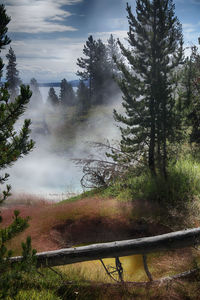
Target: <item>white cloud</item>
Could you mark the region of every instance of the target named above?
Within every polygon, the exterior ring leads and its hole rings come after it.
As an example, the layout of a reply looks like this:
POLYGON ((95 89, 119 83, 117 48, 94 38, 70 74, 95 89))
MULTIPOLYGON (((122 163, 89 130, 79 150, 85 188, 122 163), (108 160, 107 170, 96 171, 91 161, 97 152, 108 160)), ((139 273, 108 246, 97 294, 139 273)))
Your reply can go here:
POLYGON ((62 8, 62 5, 72 5, 82 1, 83 0, 56 0, 58 1, 50 0, 4 0, 3 2, 6 6, 7 12, 11 17, 11 21, 9 24, 9 31, 14 32, 36 33, 40 33, 42 32, 46 33, 55 32, 74 31, 77 29, 57 22, 59 21, 63 21, 72 14, 62 8))
MULTIPOLYGON (((78 68, 76 64, 77 58, 82 56, 82 51, 85 40, 79 39, 61 38, 56 40, 52 39, 43 40, 45 39, 33 39, 26 41, 13 41, 11 45, 15 52, 17 59, 17 66, 20 72, 20 75, 24 82, 28 83, 31 77, 35 77, 40 82, 54 81, 58 81, 64 78, 64 77, 68 80, 74 79, 78 68)), ((6 64, 5 55, 3 60, 4 60, 6 64)))
POLYGON ((195 32, 197 28, 195 27, 199 26, 191 23, 184 23, 182 26, 185 33, 188 33, 195 32))
POLYGON ((200 23, 195 24, 191 23, 185 23, 181 25, 183 26, 183 32, 185 44, 187 46, 197 45, 198 41, 199 34, 200 28, 200 23))
MULTIPOLYGON (((32 77, 36 77, 36 79, 40 82, 59 81, 64 78, 68 80, 76 78, 76 74, 78 67, 76 64, 78 58, 83 56, 83 47, 86 41, 85 38, 67 38, 45 39, 37 39, 33 39, 12 41, 11 45, 15 52, 17 59, 17 66, 20 72, 20 76, 25 83, 28 83, 32 77)), ((91 33, 95 39, 101 38, 105 43, 112 33, 115 39, 120 38, 121 41, 124 42, 124 38, 128 36, 126 31, 114 31, 110 32, 99 32, 91 33)), ((7 50, 3 50, 4 56, 3 61, 7 63, 5 56, 7 50)))

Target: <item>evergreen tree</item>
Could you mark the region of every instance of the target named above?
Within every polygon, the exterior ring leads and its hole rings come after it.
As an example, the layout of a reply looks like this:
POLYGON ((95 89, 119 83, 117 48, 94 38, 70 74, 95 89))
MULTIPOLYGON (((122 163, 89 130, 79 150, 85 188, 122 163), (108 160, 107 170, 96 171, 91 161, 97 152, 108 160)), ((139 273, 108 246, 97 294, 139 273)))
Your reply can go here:
POLYGON ((117 80, 121 78, 121 73, 118 68, 116 63, 116 59, 118 61, 122 61, 123 58, 122 57, 117 42, 114 38, 112 34, 111 34, 108 40, 107 47, 107 56, 108 68, 109 68, 106 85, 107 95, 108 100, 111 98, 115 99, 116 95, 118 95, 120 92, 119 85, 118 87, 117 80))
POLYGON ((8 63, 6 69, 7 69, 6 78, 8 85, 9 85, 8 88, 10 94, 10 98, 12 102, 19 93, 19 86, 21 83, 21 81, 19 77, 19 72, 17 69, 16 56, 13 49, 10 47, 8 54, 6 56, 8 60, 8 63))
POLYGON ((83 53, 85 57, 78 58, 77 63, 77 65, 84 71, 79 71, 78 70, 77 75, 81 77, 82 80, 88 81, 89 85, 89 99, 90 103, 92 103, 92 99, 94 92, 93 81, 94 83, 94 66, 96 51, 95 52, 96 46, 96 40, 95 42, 92 36, 89 36, 89 37, 85 44, 83 49, 83 53))
POLYGON ((112 34, 111 34, 108 40, 107 47, 107 56, 108 62, 110 66, 110 71, 112 74, 113 75, 117 77, 119 76, 119 70, 116 63, 116 60, 119 61, 122 59, 117 42, 114 38, 112 34))
MULTIPOLYGON (((14 101, 10 102, 9 92, 7 88, 9 84, 3 84, 0 89, 0 169, 1 171, 10 166, 19 158, 29 153, 33 147, 34 143, 29 138, 29 132, 30 120, 25 120, 22 128, 18 133, 14 130, 14 126, 19 117, 23 114, 31 96, 31 93, 28 87, 22 85, 20 95, 16 97, 14 101)), ((35 260, 34 258, 35 252, 31 250, 31 241, 29 237, 23 247, 23 263, 19 264, 12 264, 9 262, 9 258, 12 254, 11 250, 7 250, 5 243, 22 231, 28 226, 28 219, 24 219, 19 216, 19 211, 14 211, 14 219, 11 225, 0 229, 0 299, 5 299, 7 295, 11 296, 13 300, 20 286, 21 279, 21 272, 30 271, 35 260)), ((10 20, 7 15, 4 6, 0 4, 0 15, 1 19, 0 26, 0 53, 4 46, 6 46, 10 41, 6 34, 7 32, 7 26, 10 20)), ((6 190, 2 191, 0 197, 0 203, 4 202, 9 195, 11 187, 7 185, 6 190)), ((8 179, 9 175, 6 173, 0 176, 0 185, 5 184, 8 179)), ((0 74, 2 74, 3 64, 2 58, 0 61, 0 74)), ((0 216, 0 222, 3 220, 0 216)))
POLYGON ((36 108, 36 109, 40 107, 43 103, 42 97, 39 87, 37 80, 34 78, 33 77, 30 81, 30 87, 32 91, 32 96, 30 102, 31 109, 32 108, 36 108))
MULTIPOLYGON (((0 4, 0 21, 1 19, 0 26, 0 51, 5 48, 5 46, 9 44, 11 41, 7 35, 7 30, 8 30, 7 26, 10 21, 10 19, 6 13, 6 11, 4 5, 0 4)), ((0 56, 0 82, 2 77, 3 72, 3 68, 4 66, 2 58, 0 56)))
POLYGON ((121 130, 122 134, 121 146, 124 151, 136 154, 143 154, 147 152, 148 165, 152 174, 156 175, 157 168, 166 179, 167 175, 167 165, 168 157, 167 142, 173 141, 175 137, 177 121, 175 111, 175 97, 173 91, 173 73, 182 61, 183 51, 182 28, 174 12, 175 7, 172 0, 136 0, 136 17, 132 14, 131 7, 127 3, 127 8, 129 25, 128 40, 130 47, 128 50, 119 40, 119 45, 122 53, 130 65, 128 66, 121 62, 117 62, 118 68, 123 74, 123 79, 118 81, 123 94, 123 105, 126 111, 126 116, 119 114, 115 111, 114 114, 116 120, 123 123, 121 130))
POLYGON ((184 67, 181 73, 181 83, 180 100, 181 104, 185 110, 185 125, 190 126, 191 130, 189 137, 191 143, 195 143, 200 144, 200 103, 199 99, 200 93, 200 55, 196 46, 191 48, 191 53, 190 57, 186 59, 184 67))
POLYGON ((59 104, 59 99, 56 93, 54 88, 52 87, 50 87, 48 94, 47 103, 48 103, 53 106, 55 106, 59 104))
POLYGON ((75 94, 73 90, 72 85, 69 83, 68 83, 66 79, 64 79, 61 81, 60 92, 60 97, 59 95, 61 105, 67 106, 71 106, 75 104, 75 94))
POLYGON ((107 90, 110 79, 112 77, 110 67, 107 58, 107 50, 105 45, 100 39, 96 42, 95 55, 95 59, 93 69, 93 86, 94 88, 93 103, 97 105, 105 103, 107 99, 107 90))
POLYGON ((89 108, 90 108, 89 96, 89 92, 88 88, 85 84, 84 81, 81 80, 79 83, 77 91, 77 97, 78 105, 78 109, 80 114, 85 113, 87 113, 89 108))
POLYGON ((85 57, 79 58, 76 64, 84 71, 78 71, 77 75, 81 77, 81 80, 87 80, 89 83, 89 100, 91 104, 96 105, 106 103, 109 99, 113 91, 113 82, 114 84, 113 75, 113 70, 111 64, 111 57, 107 57, 109 52, 106 46, 101 39, 95 41, 91 35, 86 42, 86 45, 84 45, 83 53, 85 57))

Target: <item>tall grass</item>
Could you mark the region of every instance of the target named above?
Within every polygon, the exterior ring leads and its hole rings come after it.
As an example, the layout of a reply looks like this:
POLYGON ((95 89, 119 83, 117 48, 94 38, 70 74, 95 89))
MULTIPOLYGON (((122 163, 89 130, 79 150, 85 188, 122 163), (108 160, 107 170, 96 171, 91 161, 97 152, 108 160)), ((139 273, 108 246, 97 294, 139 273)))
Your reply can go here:
POLYGON ((108 188, 104 193, 105 195, 114 196, 121 200, 134 200, 138 199, 145 200, 158 203, 171 207, 175 207, 184 208, 195 199, 200 199, 200 162, 191 157, 192 156, 187 155, 186 157, 181 157, 178 161, 174 163, 170 162, 168 169, 168 176, 167 180, 161 176, 152 177, 149 171, 143 172, 142 175, 137 176, 130 171, 123 179, 119 180, 113 185, 108 188))

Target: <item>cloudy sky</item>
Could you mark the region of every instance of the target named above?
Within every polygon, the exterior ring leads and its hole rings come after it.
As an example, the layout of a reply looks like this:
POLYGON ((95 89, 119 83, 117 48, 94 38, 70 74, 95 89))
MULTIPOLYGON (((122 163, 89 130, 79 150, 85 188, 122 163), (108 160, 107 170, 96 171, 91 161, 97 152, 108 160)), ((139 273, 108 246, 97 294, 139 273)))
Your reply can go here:
MULTIPOLYGON (((21 77, 25 83, 29 82, 30 78, 34 77, 40 82, 59 81, 65 77, 67 80, 76 79, 75 74, 77 70, 76 61, 82 54, 83 45, 91 33, 96 38, 102 38, 105 42, 111 33, 122 40, 126 35, 128 27, 125 8, 127 0, 2 0, 1 3, 5 4, 8 14, 12 19, 9 25, 9 35, 12 40, 12 46, 16 54, 17 58, 18 67, 21 77)), ((200 35, 200 0, 175 0, 176 8, 176 13, 183 26, 185 46, 197 44, 197 40, 200 35)), ((135 0, 129 1, 134 11, 135 4, 135 0)), ((6 54, 7 48, 3 53, 6 54)))

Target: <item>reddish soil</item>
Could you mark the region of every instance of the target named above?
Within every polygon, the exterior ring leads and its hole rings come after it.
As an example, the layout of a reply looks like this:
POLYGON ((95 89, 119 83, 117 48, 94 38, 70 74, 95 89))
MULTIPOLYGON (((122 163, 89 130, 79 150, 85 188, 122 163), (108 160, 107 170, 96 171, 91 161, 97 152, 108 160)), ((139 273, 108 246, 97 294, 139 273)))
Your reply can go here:
POLYGON ((155 235, 169 232, 169 229, 163 226, 159 226, 159 231, 157 224, 148 224, 144 222, 139 221, 133 222, 129 222, 125 219, 121 218, 111 218, 106 217, 96 216, 94 217, 84 217, 80 219, 76 220, 72 220, 68 219, 65 223, 57 225, 53 227, 50 233, 53 240, 54 238, 60 247, 69 247, 73 245, 78 245, 91 243, 106 242, 127 239, 139 238, 141 237, 155 235))
POLYGON ((17 206, 2 210, 3 222, 0 226, 6 226, 11 223, 14 208, 19 210, 22 217, 30 216, 29 228, 12 240, 11 247, 16 249, 16 253, 20 254, 21 242, 25 240, 26 236, 30 235, 32 239, 32 245, 38 252, 52 250, 84 244, 94 243, 137 238, 147 236, 151 236, 170 232, 170 229, 165 226, 151 222, 147 222, 144 220, 131 219, 131 212, 133 208, 130 203, 121 204, 112 199, 90 198, 71 203, 67 203, 56 205, 41 202, 32 206, 17 206))

